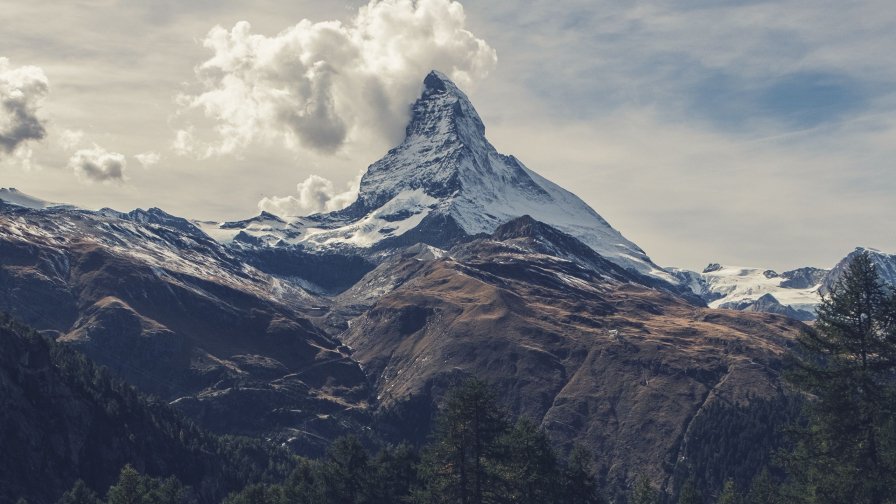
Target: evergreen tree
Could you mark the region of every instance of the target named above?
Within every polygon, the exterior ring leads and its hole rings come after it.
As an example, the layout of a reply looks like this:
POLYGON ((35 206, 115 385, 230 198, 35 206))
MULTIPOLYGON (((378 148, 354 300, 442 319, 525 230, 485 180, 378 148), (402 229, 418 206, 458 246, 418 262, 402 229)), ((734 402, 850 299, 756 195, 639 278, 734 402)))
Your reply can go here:
POLYGON ((102 504, 97 494, 85 484, 83 480, 77 480, 73 487, 64 494, 56 504, 102 504))
POLYGON ((742 504, 743 500, 741 496, 737 491, 736 485, 733 480, 730 479, 725 482, 721 493, 717 501, 717 504, 742 504))
POLYGON ((371 502, 370 488, 371 484, 371 476, 370 457, 358 439, 352 435, 335 440, 329 449, 326 460, 321 464, 319 476, 322 487, 322 502, 329 504, 361 504, 371 502))
POLYGON ((791 380, 813 398, 808 410, 809 424, 802 432, 799 445, 787 462, 788 468, 800 486, 803 495, 821 502, 847 502, 881 504, 896 490, 896 450, 894 446, 893 416, 896 397, 894 378, 896 371, 896 294, 882 285, 871 259, 867 254, 860 254, 853 259, 834 288, 818 307, 815 328, 800 339, 800 351, 791 380))
POLYGON ((283 495, 280 487, 271 485, 255 484, 248 486, 241 491, 230 495, 222 502, 225 504, 303 504, 301 501, 297 502, 287 501, 283 499, 283 495))
POLYGON ((783 504, 784 500, 781 500, 779 488, 772 479, 769 473, 768 469, 763 469, 752 481, 745 500, 746 504, 783 504))
POLYGON ((678 499, 678 504, 703 504, 703 500, 696 486, 696 482, 692 476, 685 482, 680 491, 678 499))
POLYGON ((500 483, 503 487, 502 496, 507 501, 523 504, 535 504, 557 501, 561 490, 559 469, 557 458, 545 433, 527 419, 521 419, 515 425, 500 441, 499 462, 500 470, 499 475, 500 483))
POLYGON ((314 471, 314 466, 308 461, 303 459, 299 461, 298 465, 290 474, 287 478, 283 488, 283 498, 286 503, 293 504, 303 504, 315 502, 319 493, 319 489, 316 483, 314 471))
POLYGON ((591 466, 591 456, 582 446, 576 446, 572 451, 563 468, 563 500, 569 504, 599 504, 603 502, 598 493, 598 485, 591 466))
POLYGON ((125 465, 119 475, 119 479, 116 484, 109 488, 107 495, 107 504, 186 504, 192 501, 187 491, 177 479, 172 477, 161 480, 142 475, 131 466, 125 465))
POLYGON ((407 500, 412 492, 418 484, 418 470, 419 457, 412 447, 406 444, 402 444, 396 447, 387 447, 381 450, 373 462, 374 486, 374 501, 379 502, 398 503, 407 500))
POLYGON ((144 496, 149 493, 149 489, 147 485, 147 480, 129 464, 123 467, 119 475, 119 478, 116 484, 109 488, 107 495, 107 504, 143 504, 144 496))
POLYGON ((481 381, 471 380, 449 392, 439 416, 434 439, 426 453, 422 474, 426 484, 419 498, 425 502, 471 504, 482 504, 494 501, 495 475, 493 462, 498 448, 497 439, 506 429, 506 420, 489 388, 481 381))
POLYGON ((658 492, 653 488, 649 479, 645 476, 640 476, 629 499, 629 504, 659 504, 660 501, 658 492))

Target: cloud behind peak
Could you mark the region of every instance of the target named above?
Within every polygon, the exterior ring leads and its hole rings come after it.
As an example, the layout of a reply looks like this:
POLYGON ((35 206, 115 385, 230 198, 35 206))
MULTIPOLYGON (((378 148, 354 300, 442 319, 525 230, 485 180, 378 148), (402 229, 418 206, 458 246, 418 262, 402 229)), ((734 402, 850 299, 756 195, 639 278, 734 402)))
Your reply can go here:
POLYGON ((282 142, 290 148, 332 154, 359 136, 379 135, 393 141, 402 134, 409 106, 419 92, 423 78, 432 68, 439 68, 463 86, 485 76, 497 61, 494 49, 466 29, 462 4, 449 0, 373 0, 346 23, 337 21, 315 22, 304 20, 272 37, 254 33, 248 21, 238 22, 229 30, 219 26, 213 28, 202 42, 214 55, 197 67, 198 89, 179 96, 183 115, 195 114, 193 120, 211 126, 214 134, 200 139, 201 128, 184 125, 184 131, 194 131, 186 150, 205 158, 212 155, 237 153, 256 142, 282 142))

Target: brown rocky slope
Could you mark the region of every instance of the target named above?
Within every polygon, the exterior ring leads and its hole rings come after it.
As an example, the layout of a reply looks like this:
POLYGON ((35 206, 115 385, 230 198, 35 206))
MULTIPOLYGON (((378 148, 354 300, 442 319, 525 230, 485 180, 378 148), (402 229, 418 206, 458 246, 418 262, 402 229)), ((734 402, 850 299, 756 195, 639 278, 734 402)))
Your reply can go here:
MULTIPOLYGON (((666 485, 685 460, 689 430, 697 417, 715 403, 741 404, 782 394, 779 371, 782 354, 805 325, 780 316, 707 309, 669 291, 643 284, 642 278, 593 257, 577 259, 549 236, 531 230, 532 220, 523 218, 499 229, 494 235, 455 248, 445 257, 430 260, 421 266, 418 256, 406 259, 414 264, 393 266, 398 271, 414 270, 414 274, 375 302, 365 314, 354 320, 342 337, 373 383, 380 403, 389 418, 429 419, 427 411, 450 383, 469 375, 491 382, 510 411, 536 420, 562 445, 582 444, 594 452, 608 479, 624 486, 640 473, 666 485)), ((413 424, 401 430, 413 433, 413 424)))

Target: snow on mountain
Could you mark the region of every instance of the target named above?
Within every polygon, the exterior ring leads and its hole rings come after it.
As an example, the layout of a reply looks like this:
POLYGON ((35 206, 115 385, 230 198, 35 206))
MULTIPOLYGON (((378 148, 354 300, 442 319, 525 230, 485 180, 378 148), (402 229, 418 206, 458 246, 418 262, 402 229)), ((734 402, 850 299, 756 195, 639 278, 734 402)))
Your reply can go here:
POLYGON ((31 209, 43 209, 53 207, 59 207, 64 206, 74 208, 69 205, 65 205, 49 202, 23 193, 15 188, 0 188, 0 200, 1 202, 31 209))
MULTIPOLYGON (((62 252, 71 247, 97 246, 111 253, 151 267, 157 275, 197 292, 203 290, 204 283, 212 282, 235 289, 274 299, 286 305, 292 305, 299 301, 306 302, 315 298, 299 286, 264 273, 246 263, 238 253, 214 240, 185 219, 168 214, 157 208, 146 210, 139 209, 125 213, 106 208, 98 211, 85 210, 65 205, 40 205, 41 200, 17 192, 20 201, 32 205, 0 206, 0 241, 46 247, 62 252)), ((213 292, 206 292, 202 295, 214 298, 213 292)))
POLYGON ((388 246, 390 240, 406 245, 409 239, 445 247, 454 236, 490 233, 503 223, 527 215, 576 237, 616 264, 669 281, 675 281, 670 274, 653 263, 642 249, 624 237, 578 197, 527 168, 516 158, 498 153, 485 137, 485 127, 466 95, 441 73, 434 71, 425 78, 422 96, 414 105, 404 141, 368 168, 362 179, 358 199, 344 210, 283 221, 276 224, 251 222, 198 225, 216 239, 238 240, 238 233, 223 230, 238 230, 267 246, 298 245, 313 249, 374 249, 388 246))
POLYGON ((799 318, 813 319, 814 309, 820 300, 819 291, 826 270, 814 268, 803 268, 779 274, 767 269, 736 266, 725 266, 714 263, 708 266, 701 273, 678 269, 670 269, 671 273, 693 292, 702 298, 713 308, 749 309, 753 311, 770 311, 762 307, 773 306, 772 298, 784 307, 789 307, 801 313, 799 318))
POLYGON ((896 254, 889 254, 872 248, 858 247, 849 254, 836 265, 830 271, 823 280, 820 292, 826 294, 834 287, 842 274, 853 260, 860 254, 868 254, 878 273, 882 283, 896 287, 896 254))
POLYGON ((851 262, 859 254, 868 254, 875 265, 883 284, 896 287, 896 255, 886 253, 870 248, 858 247, 829 270, 809 267, 796 269, 779 274, 771 270, 750 267, 728 266, 712 263, 701 273, 675 268, 668 269, 681 283, 703 299, 710 307, 740 310, 779 313, 802 320, 814 319, 815 309, 821 300, 821 295, 827 295, 851 262))

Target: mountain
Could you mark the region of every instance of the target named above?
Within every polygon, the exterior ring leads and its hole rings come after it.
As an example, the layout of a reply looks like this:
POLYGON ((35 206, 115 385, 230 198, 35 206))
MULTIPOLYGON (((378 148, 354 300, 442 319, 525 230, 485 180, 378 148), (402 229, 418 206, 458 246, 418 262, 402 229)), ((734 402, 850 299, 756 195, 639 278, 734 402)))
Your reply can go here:
POLYGON ((383 283, 383 271, 374 270, 360 284, 383 286, 383 293, 339 336, 363 367, 374 389, 385 428, 404 436, 424 437, 436 403, 448 386, 469 375, 491 382, 512 412, 536 421, 565 449, 581 443, 597 454, 604 467, 602 477, 623 486, 636 477, 634 468, 667 486, 687 456, 690 425, 717 405, 750 405, 752 401, 778 398, 782 392, 779 373, 782 357, 795 336, 806 329, 801 323, 776 315, 717 310, 696 306, 684 298, 641 282, 642 277, 605 260, 587 266, 569 256, 585 245, 574 237, 525 217, 501 226, 496 232, 426 258, 412 253, 390 265, 396 276, 383 283))
POLYGON ((175 476, 195 489, 201 503, 218 503, 227 493, 272 475, 282 477, 290 456, 282 451, 273 450, 258 442, 225 440, 199 430, 166 404, 149 400, 78 353, 7 319, 0 318, 0 443, 4 450, 0 461, 0 504, 11 504, 21 497, 35 503, 54 503, 79 478, 101 493, 114 481, 122 466, 129 463, 145 473, 157 476, 175 476))
POLYGON ((679 281, 682 285, 704 300, 711 308, 717 308, 778 313, 800 320, 814 320, 814 308, 820 300, 818 292, 828 271, 816 268, 803 268, 779 273, 768 269, 734 266, 724 266, 717 263, 712 263, 699 273, 686 270, 670 268, 669 270, 679 281))
POLYGON ((216 242, 187 221, 154 208, 124 213, 106 209, 95 211, 58 207, 36 209, 13 205, 0 205, 0 310, 81 351, 140 388, 171 402, 209 429, 223 433, 255 435, 292 443, 303 453, 319 453, 331 438, 365 420, 368 393, 364 374, 341 344, 311 321, 327 311, 329 301, 303 289, 300 284, 277 278, 252 267, 236 252, 216 242))
POLYGON ((624 237, 578 197, 528 169, 516 158, 498 153, 485 137, 485 127, 466 95, 441 73, 432 71, 425 79, 421 97, 413 106, 404 141, 369 168, 362 178, 358 199, 344 210, 285 220, 265 215, 245 221, 203 227, 207 233, 239 241, 241 233, 255 238, 256 243, 276 247, 300 246, 312 250, 340 250, 368 254, 421 242, 443 248, 482 233, 490 233, 508 220, 527 215, 576 237, 604 257, 621 266, 668 281, 673 280, 670 275, 651 261, 644 251, 624 237))
POLYGON ((710 307, 746 311, 755 311, 780 314, 799 320, 810 321, 815 319, 815 308, 821 301, 821 297, 829 292, 855 257, 860 254, 869 254, 884 284, 896 287, 896 255, 888 254, 872 248, 858 247, 830 269, 806 267, 780 273, 768 269, 732 266, 724 266, 713 262, 700 273, 676 268, 667 269, 680 284, 704 300, 710 307))
MULTIPOLYGON (((489 381, 509 411, 537 422, 566 450, 579 443, 596 455, 609 486, 626 489, 641 472, 669 489, 693 462, 693 437, 738 411, 774 407, 784 393, 780 375, 781 359, 805 325, 781 315, 709 309, 703 297, 734 282, 728 294, 747 291, 747 285, 774 283, 774 300, 785 303, 778 292, 812 290, 816 274, 808 269, 777 278, 751 271, 741 275, 714 270, 699 274, 664 271, 581 200, 531 171, 514 158, 497 153, 484 136, 484 125, 466 96, 439 72, 427 75, 420 98, 413 106, 404 141, 371 166, 362 179, 358 200, 341 211, 287 219, 266 213, 233 223, 190 221, 155 208, 125 212, 46 205, 0 204, 0 307, 61 343, 79 350, 141 390, 156 395, 209 431, 262 438, 305 454, 318 454, 338 435, 354 432, 378 441, 424 440, 446 388, 471 375, 489 381)), ((750 476, 767 457, 773 428, 720 449, 716 471, 735 467, 750 476)))
POLYGON ((34 209, 41 209, 53 207, 68 206, 72 206, 54 203, 39 199, 21 192, 15 188, 0 188, 0 203, 34 209))
POLYGON ((835 286, 843 272, 847 269, 849 265, 856 256, 862 254, 867 254, 870 258, 882 282, 896 288, 896 254, 888 254, 872 248, 858 247, 836 264, 824 278, 820 290, 820 294, 827 294, 835 286))

